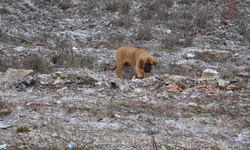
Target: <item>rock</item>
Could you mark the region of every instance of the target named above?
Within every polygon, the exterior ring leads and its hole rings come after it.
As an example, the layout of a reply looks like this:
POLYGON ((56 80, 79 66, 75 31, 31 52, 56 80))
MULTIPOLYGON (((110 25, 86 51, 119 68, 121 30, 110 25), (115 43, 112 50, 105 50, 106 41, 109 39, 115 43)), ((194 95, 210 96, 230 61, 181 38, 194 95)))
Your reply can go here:
POLYGON ((18 111, 19 111, 23 109, 25 107, 19 106, 18 106, 14 109, 18 111))
POLYGON ((248 72, 239 72, 235 75, 242 77, 249 77, 250 75, 248 72))
POLYGON ((59 77, 58 77, 54 80, 53 84, 56 85, 54 84, 59 84, 63 82, 63 80, 59 77))
POLYGON ((7 147, 7 145, 5 144, 1 145, 0 144, 0 149, 6 149, 7 147))
POLYGON ((58 136, 57 133, 52 133, 51 137, 52 136, 53 137, 57 137, 58 136))
POLYGON ((68 109, 67 113, 68 111, 68 113, 72 113, 76 111, 76 107, 72 104, 69 104, 68 109))
POLYGON ((171 30, 169 29, 167 29, 166 32, 167 34, 171 34, 171 30))
POLYGON ((141 93, 142 91, 142 89, 141 88, 137 88, 133 91, 137 93, 141 93))
POLYGON ((164 147, 166 146, 162 146, 160 150, 168 150, 164 147))
POLYGON ((34 70, 33 70, 17 69, 9 68, 6 72, 2 79, 1 78, 0 85, 5 83, 9 81, 12 81, 16 79, 25 77, 29 75, 33 75, 35 73, 34 70))
POLYGON ((218 79, 218 84, 220 87, 224 87, 229 83, 231 82, 227 81, 226 81, 222 79, 218 79))
POLYGON ((206 78, 207 77, 212 77, 219 74, 220 73, 215 70, 211 69, 205 69, 202 74, 202 77, 206 78))
POLYGON ((186 59, 190 59, 195 57, 195 54, 191 53, 187 53, 186 55, 186 59))
POLYGON ((219 60, 232 57, 232 52, 230 51, 221 50, 211 49, 204 49, 200 50, 202 49, 195 47, 187 47, 189 48, 185 48, 185 52, 190 53, 194 53, 196 54, 205 56, 212 59, 217 58, 215 59, 219 60))
POLYGON ((198 107, 198 104, 193 102, 189 102, 188 105, 190 107, 198 107))

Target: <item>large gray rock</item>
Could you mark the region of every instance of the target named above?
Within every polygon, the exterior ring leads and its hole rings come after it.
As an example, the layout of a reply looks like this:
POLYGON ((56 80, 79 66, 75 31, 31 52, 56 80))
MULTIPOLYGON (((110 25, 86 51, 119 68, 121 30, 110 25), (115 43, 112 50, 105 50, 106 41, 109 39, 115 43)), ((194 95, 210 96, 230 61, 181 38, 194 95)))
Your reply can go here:
POLYGON ((1 77, 0 84, 0 85, 5 83, 9 81, 12 81, 16 79, 25 77, 29 75, 33 75, 35 73, 34 70, 33 70, 17 69, 9 68, 4 75, 2 79, 1 77))

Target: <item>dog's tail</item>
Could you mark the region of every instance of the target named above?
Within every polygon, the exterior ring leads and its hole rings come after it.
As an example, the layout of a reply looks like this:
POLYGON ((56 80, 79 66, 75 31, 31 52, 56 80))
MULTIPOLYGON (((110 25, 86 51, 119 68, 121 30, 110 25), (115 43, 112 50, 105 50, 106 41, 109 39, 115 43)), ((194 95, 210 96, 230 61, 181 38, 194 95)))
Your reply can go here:
POLYGON ((112 70, 115 70, 117 68, 117 64, 115 64, 114 68, 110 69, 112 70))

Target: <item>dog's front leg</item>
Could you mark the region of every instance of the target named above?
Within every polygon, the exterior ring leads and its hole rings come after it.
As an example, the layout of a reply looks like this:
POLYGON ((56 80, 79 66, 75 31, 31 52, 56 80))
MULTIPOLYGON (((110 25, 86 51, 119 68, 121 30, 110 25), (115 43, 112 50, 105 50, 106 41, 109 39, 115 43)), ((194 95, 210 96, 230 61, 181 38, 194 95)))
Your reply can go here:
POLYGON ((144 78, 147 78, 148 77, 148 73, 144 72, 144 78))
POLYGON ((136 69, 137 77, 139 78, 143 78, 142 74, 141 69, 138 64, 137 66, 136 64, 136 68, 134 69, 136 69))

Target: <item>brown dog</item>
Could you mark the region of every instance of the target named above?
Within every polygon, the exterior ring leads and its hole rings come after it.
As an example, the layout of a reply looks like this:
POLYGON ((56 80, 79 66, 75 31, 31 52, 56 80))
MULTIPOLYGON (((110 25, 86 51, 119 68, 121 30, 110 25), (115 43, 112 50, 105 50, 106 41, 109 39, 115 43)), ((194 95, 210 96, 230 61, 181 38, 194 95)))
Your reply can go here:
POLYGON ((156 68, 157 62, 153 57, 152 57, 148 51, 144 49, 140 49, 133 47, 127 46, 123 46, 118 49, 116 53, 116 64, 114 68, 112 69, 116 69, 117 67, 117 76, 120 78, 122 78, 122 74, 124 67, 128 67, 135 66, 135 68, 137 75, 138 78, 143 78, 143 76, 141 70, 142 68, 144 71, 144 77, 148 77, 148 73, 151 71, 153 64, 156 68))

